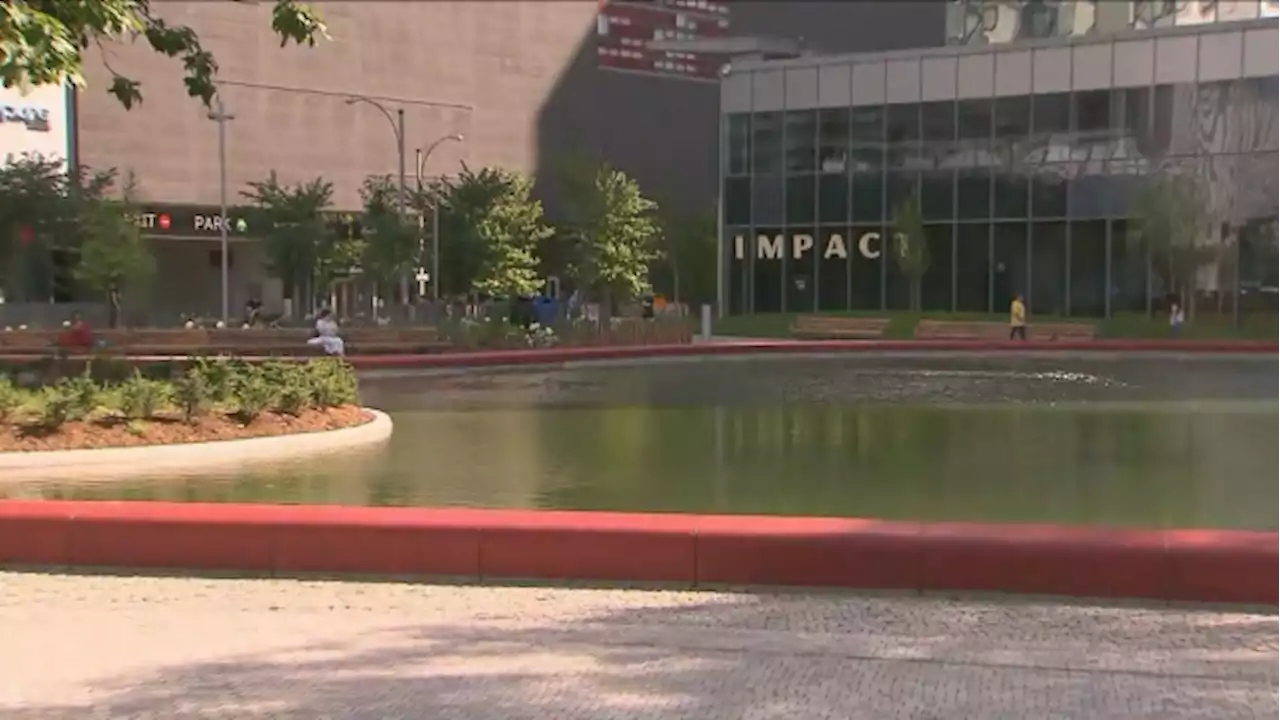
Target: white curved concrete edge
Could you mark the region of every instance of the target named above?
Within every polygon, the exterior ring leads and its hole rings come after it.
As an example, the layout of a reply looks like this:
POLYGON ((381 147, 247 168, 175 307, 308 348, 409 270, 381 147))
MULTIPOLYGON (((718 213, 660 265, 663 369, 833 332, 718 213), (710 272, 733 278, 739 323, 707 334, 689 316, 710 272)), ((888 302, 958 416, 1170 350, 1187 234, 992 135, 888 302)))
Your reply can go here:
POLYGON ((19 482, 37 480, 116 480, 151 476, 168 473, 179 473, 184 477, 223 473, 247 466, 259 466, 310 458, 320 455, 357 450, 386 442, 392 436, 393 422, 386 413, 365 407, 373 419, 359 425, 334 430, 208 442, 54 451, 0 452, 0 482, 19 482))

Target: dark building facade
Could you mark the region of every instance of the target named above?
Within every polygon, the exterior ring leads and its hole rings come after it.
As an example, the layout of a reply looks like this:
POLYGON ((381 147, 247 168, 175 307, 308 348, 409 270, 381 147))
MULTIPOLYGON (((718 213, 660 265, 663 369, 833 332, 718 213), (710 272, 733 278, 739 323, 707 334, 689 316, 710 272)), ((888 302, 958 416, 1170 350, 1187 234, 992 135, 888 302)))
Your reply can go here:
POLYGON ((661 205, 685 212, 712 212, 717 198, 716 146, 720 69, 730 58, 712 53, 670 53, 646 49, 646 40, 681 39, 694 41, 728 36, 780 38, 796 41, 815 52, 840 53, 942 46, 946 39, 946 3, 874 1, 841 3, 806 0, 754 2, 717 2, 713 0, 612 0, 601 4, 600 19, 556 84, 538 116, 540 153, 537 174, 550 209, 554 212, 558 201, 555 185, 558 161, 565 153, 584 152, 600 157, 632 175, 661 205))
POLYGON ((1037 315, 1101 316, 1146 308, 1168 288, 1133 236, 1134 199, 1140 183, 1160 172, 1201 178, 1211 221, 1200 239, 1207 260, 1195 279, 1196 292, 1229 299, 1276 285, 1277 143, 1277 24, 1271 19, 1019 43, 736 65, 722 83, 722 306, 729 314, 908 308, 908 282, 891 257, 894 209, 918 192, 931 263, 922 280, 924 310, 999 311, 1019 292, 1037 315))

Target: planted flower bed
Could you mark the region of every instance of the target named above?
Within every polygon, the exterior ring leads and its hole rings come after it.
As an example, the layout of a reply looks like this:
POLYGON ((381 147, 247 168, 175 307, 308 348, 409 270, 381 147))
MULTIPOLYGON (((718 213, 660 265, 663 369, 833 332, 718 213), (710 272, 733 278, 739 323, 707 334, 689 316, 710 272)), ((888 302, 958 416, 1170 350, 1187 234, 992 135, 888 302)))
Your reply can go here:
POLYGON ((7 376, 0 377, 0 451, 39 451, 200 442, 332 430, 368 422, 370 415, 360 407, 357 382, 352 368, 339 359, 318 359, 307 362, 249 363, 230 358, 201 359, 183 366, 167 367, 167 375, 152 367, 149 374, 135 368, 128 376, 112 378, 95 371, 93 364, 77 375, 39 378, 34 384, 22 384, 7 376))

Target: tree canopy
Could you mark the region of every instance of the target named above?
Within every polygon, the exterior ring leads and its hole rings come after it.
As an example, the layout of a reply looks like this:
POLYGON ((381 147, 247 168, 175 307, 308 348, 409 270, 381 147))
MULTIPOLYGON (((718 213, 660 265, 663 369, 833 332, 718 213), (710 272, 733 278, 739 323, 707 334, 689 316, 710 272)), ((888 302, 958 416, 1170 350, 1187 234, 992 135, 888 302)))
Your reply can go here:
POLYGON ((661 228, 656 218, 657 204, 643 195, 637 182, 621 171, 607 164, 595 165, 583 158, 565 164, 563 180, 569 221, 565 228, 568 244, 568 264, 570 272, 584 289, 625 303, 650 290, 649 273, 650 264, 661 256, 660 246, 661 228))
MULTIPOLYGON (((100 46, 103 41, 144 39, 155 52, 182 62, 186 92, 208 106, 216 93, 217 59, 203 47, 193 28, 164 20, 148 0, 5 0, 0 11, 0 80, 5 88, 57 84, 67 80, 83 86, 84 52, 92 46, 100 46)), ((317 11, 296 0, 274 0, 271 26, 283 46, 293 43, 310 46, 327 37, 327 29, 317 11)), ((141 83, 116 72, 108 65, 113 81, 107 90, 129 109, 143 100, 141 83)))

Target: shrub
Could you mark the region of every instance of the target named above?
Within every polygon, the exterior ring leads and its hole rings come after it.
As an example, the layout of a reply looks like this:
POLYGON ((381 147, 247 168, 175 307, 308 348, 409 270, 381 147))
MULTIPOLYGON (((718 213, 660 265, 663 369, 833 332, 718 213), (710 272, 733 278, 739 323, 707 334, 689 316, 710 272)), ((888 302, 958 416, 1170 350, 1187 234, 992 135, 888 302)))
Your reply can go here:
POLYGON ((321 407, 332 407, 359 404, 358 384, 354 372, 350 365, 338 358, 325 358, 313 360, 304 366, 313 401, 321 407))
POLYGON ((85 374, 63 379, 54 385, 65 395, 68 406, 67 420, 82 420, 96 409, 103 395, 102 388, 94 381, 87 370, 85 374))
POLYGON ((9 377, 0 375, 0 421, 8 421, 14 412, 23 404, 25 399, 23 391, 15 385, 9 377))
POLYGON ((117 390, 119 397, 119 406, 126 417, 133 419, 151 419, 158 409, 169 401, 172 387, 167 383, 146 378, 140 371, 135 370, 134 374, 119 386, 117 390))
POLYGON ((204 357, 196 360, 191 370, 202 376, 205 385, 208 390, 210 401, 216 403, 227 402, 231 396, 233 377, 242 370, 242 363, 223 357, 204 357))
POLYGON ((277 386, 273 386, 270 380, 271 370, 264 366, 247 366, 240 372, 236 373, 231 390, 231 396, 240 419, 245 422, 250 422, 272 405, 277 393, 277 386))
POLYGON ((195 368, 189 368, 173 385, 173 396, 186 421, 191 422, 208 407, 211 399, 210 391, 205 376, 195 368))
POLYGON ((304 366, 297 366, 286 373, 281 384, 277 385, 277 391, 274 398, 274 409, 284 413, 296 416, 313 405, 313 391, 304 366))
POLYGON ((77 398, 62 384, 43 387, 38 396, 36 405, 39 424, 47 429, 57 429, 73 418, 77 398))

